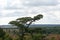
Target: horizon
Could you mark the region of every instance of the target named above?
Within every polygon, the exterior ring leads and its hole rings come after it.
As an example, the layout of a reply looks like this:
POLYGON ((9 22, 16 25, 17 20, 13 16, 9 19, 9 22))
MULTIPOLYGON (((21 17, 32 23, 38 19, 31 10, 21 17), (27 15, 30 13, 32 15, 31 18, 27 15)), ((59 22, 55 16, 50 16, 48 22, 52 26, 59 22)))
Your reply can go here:
MULTIPOLYGON (((30 25, 30 27, 35 27, 33 28, 40 27, 60 27, 60 25, 58 24, 32 24, 34 25, 30 25)), ((5 28, 3 29, 8 28, 9 29, 10 28, 17 28, 17 26, 9 25, 0 25, 0 28, 5 28), (14 27, 12 27, 12 26, 13 26, 14 27)))
MULTIPOLYGON (((60 24, 30 24, 33 25, 60 25, 60 24)), ((12 25, 10 24, 3 24, 6 25, 12 25)), ((1 24, 0 26, 2 26, 1 24)))

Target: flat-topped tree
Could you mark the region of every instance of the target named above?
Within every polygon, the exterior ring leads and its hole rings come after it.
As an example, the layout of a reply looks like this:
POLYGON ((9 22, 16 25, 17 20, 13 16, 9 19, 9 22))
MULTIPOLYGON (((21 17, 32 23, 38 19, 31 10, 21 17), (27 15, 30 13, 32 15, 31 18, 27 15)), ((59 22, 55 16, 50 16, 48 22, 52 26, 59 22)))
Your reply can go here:
POLYGON ((28 32, 28 29, 31 24, 37 20, 41 19, 42 17, 43 19, 43 15, 39 14, 39 15, 32 17, 34 18, 28 17, 17 18, 15 21, 11 21, 8 23, 16 26, 19 28, 19 31, 21 28, 22 32, 22 36, 21 40, 23 40, 24 34, 25 32, 27 32, 28 32), (24 32, 24 29, 26 31, 24 32))

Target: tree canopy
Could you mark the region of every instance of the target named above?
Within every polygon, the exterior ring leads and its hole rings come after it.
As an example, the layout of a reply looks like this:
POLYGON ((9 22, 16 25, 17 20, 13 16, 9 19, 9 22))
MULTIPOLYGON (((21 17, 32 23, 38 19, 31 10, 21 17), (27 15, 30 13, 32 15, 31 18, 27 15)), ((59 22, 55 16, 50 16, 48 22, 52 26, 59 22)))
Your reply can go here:
POLYGON ((39 15, 32 17, 34 18, 28 17, 17 18, 16 21, 10 21, 9 24, 12 24, 16 26, 22 26, 20 24, 26 25, 31 23, 32 22, 33 22, 42 18, 43 18, 43 15, 39 14, 39 15))
POLYGON ((18 27, 20 31, 21 28, 22 32, 21 30, 22 33, 21 36, 22 34, 21 38, 22 36, 21 40, 23 40, 24 34, 26 32, 30 32, 29 31, 28 29, 31 24, 37 20, 41 19, 42 17, 43 19, 43 15, 39 14, 39 15, 32 17, 34 18, 30 17, 26 17, 18 18, 14 21, 11 21, 8 23, 18 27), (25 29, 25 32, 24 31, 25 29))

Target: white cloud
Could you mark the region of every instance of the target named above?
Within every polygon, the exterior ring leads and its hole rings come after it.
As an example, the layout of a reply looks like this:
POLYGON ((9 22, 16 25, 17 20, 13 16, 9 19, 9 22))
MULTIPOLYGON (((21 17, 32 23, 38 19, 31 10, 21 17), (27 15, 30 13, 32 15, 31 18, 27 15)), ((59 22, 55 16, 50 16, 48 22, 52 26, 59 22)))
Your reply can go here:
MULTIPOLYGON (((0 17, 4 17, 8 14, 11 14, 15 12, 15 10, 6 10, 2 9, 4 10, 0 10, 0 14, 1 16, 0 17)), ((8 17, 8 16, 7 15, 7 17, 8 17)))
POLYGON ((3 8, 5 8, 7 3, 7 0, 0 0, 0 10, 3 8))
POLYGON ((39 21, 38 21, 34 23, 38 23, 41 24, 39 23, 43 24, 46 23, 44 24, 49 24, 47 23, 52 24, 60 24, 60 6, 59 2, 60 0, 5 0, 7 1, 3 0, 0 0, 1 4, 0 2, 0 24, 8 24, 8 22, 19 17, 28 16, 33 17, 35 15, 39 14, 43 14, 43 19, 42 19, 39 21), (28 4, 29 4, 29 5, 28 6, 28 4), (7 5, 7 6, 6 7, 6 5, 7 5), (42 7, 42 5, 43 5, 43 6, 42 7), (53 7, 53 5, 54 5, 54 6, 53 7), (6 9, 5 10, 5 8, 6 8, 6 9), (8 11, 8 9, 9 9, 9 10, 8 11))
POLYGON ((7 4, 6 8, 9 9, 21 9, 22 5, 22 4, 21 0, 7 0, 7 4))
POLYGON ((53 6, 58 5, 58 1, 56 0, 27 0, 22 3, 26 6, 52 6, 55 5, 53 6))
POLYGON ((11 21, 16 19, 17 18, 19 17, 2 17, 4 18, 0 18, 0 25, 6 25, 11 21))

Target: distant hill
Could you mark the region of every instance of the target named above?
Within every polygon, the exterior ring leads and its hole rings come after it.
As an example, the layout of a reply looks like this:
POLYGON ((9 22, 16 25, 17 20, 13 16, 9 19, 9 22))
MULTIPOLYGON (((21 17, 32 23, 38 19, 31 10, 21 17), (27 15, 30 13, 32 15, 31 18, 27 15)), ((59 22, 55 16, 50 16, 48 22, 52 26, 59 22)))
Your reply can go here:
POLYGON ((60 27, 60 24, 35 24, 34 26, 34 24, 29 27, 58 27, 56 26, 60 27))
MULTIPOLYGON (((60 24, 32 24, 34 25, 30 25, 30 27, 60 27, 60 24)), ((8 25, 0 25, 0 28, 18 28, 16 26, 8 25)))
POLYGON ((0 25, 0 28, 18 28, 16 26, 8 25, 0 25))

